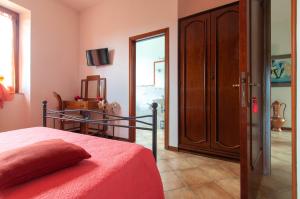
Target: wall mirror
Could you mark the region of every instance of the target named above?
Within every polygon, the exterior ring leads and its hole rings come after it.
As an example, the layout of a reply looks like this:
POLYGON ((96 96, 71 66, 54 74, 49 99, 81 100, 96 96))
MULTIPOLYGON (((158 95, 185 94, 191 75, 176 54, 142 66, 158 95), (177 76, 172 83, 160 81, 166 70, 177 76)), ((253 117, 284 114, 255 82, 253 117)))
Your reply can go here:
POLYGON ((81 97, 85 100, 95 100, 98 98, 96 97, 100 97, 105 100, 106 100, 106 78, 100 78, 99 74, 94 76, 87 76, 87 78, 82 80, 81 81, 81 97))

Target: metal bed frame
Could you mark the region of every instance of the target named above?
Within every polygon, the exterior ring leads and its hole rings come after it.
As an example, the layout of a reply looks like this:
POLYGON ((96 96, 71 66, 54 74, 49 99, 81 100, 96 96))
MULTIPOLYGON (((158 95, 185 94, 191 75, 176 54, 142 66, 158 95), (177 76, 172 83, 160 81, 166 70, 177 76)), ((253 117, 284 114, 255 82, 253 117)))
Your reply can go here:
POLYGON ((152 103, 152 114, 148 115, 133 117, 126 117, 108 114, 104 112, 94 110, 78 109, 66 110, 60 111, 48 109, 47 106, 48 102, 43 100, 42 107, 43 127, 47 127, 47 119, 53 119, 54 121, 58 120, 71 121, 88 124, 96 124, 108 127, 115 127, 131 129, 136 129, 143 130, 152 131, 152 150, 155 160, 157 160, 157 111, 158 103, 152 103), (135 126, 114 124, 115 121, 135 121, 136 124, 142 124, 147 127, 141 127, 135 126), (96 114, 100 116, 105 119, 91 119, 86 115, 90 115, 91 113, 96 114), (72 115, 67 115, 75 112, 80 112, 84 113, 85 117, 83 118, 72 115), (152 123, 150 123, 140 120, 147 118, 152 118, 152 123))

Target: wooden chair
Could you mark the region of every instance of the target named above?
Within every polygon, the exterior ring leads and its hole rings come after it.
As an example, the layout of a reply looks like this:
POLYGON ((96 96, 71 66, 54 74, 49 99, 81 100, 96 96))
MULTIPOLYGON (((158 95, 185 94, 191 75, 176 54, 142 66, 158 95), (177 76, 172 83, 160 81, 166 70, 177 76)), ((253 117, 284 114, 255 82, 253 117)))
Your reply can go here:
MULTIPOLYGON (((59 120, 59 129, 62 130, 76 132, 80 132, 80 126, 80 122, 77 122, 65 120, 59 120), (73 127, 73 128, 70 128, 66 129, 65 126, 68 125, 73 125, 73 127), (79 124, 79 126, 78 127, 74 127, 75 126, 77 125, 75 124, 79 124)), ((58 111, 62 111, 66 108, 64 108, 64 104, 62 99, 60 95, 58 93, 54 92, 53 93, 53 94, 57 101, 57 109, 58 111)), ((80 114, 80 113, 76 114, 72 114, 71 116, 82 117, 80 114)), ((63 119, 63 116, 62 117, 63 119)))

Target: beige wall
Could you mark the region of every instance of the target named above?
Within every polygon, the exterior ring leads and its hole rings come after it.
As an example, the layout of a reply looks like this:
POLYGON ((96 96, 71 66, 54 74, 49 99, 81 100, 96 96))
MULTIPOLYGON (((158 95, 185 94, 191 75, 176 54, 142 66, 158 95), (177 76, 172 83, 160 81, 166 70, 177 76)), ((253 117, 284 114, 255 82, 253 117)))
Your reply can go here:
MULTIPOLYGON (((22 85, 24 95, 16 95, 14 101, 6 103, 4 109, 0 109, 0 131, 10 130, 14 129, 41 125, 41 101, 45 99, 49 100, 51 105, 55 103, 52 93, 55 90, 60 93, 65 98, 71 98, 79 93, 77 92, 78 74, 78 61, 79 39, 79 17, 77 13, 71 9, 64 6, 52 0, 45 0, 41 1, 33 0, 13 0, 12 2, 16 3, 25 8, 31 11, 31 39, 30 43, 31 49, 29 72, 23 73, 22 78, 25 85, 22 85)), ((6 0, 0 0, 0 4, 11 3, 6 0)))
POLYGON ((179 0, 178 5, 178 12, 179 18, 185 17, 190 15, 194 14, 207 10, 218 7, 224 5, 234 2, 239 1, 237 0, 179 0))
POLYGON ((272 55, 276 55, 289 54, 291 53, 291 1, 285 0, 271 0, 271 38, 272 36, 271 49, 272 55))
MULTIPOLYGON (((291 53, 291 1, 276 0, 272 0, 271 7, 271 47, 272 55, 282 55, 291 53)), ((271 92, 271 102, 277 100, 286 104, 287 104, 286 114, 285 114, 287 122, 283 125, 286 127, 291 127, 291 87, 272 87, 271 92)))

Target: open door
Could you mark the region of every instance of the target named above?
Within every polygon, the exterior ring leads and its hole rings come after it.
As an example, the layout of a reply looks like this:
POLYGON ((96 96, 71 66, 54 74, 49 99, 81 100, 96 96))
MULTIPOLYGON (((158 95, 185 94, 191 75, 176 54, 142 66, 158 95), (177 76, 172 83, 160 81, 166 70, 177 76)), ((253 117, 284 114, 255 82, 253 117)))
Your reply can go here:
POLYGON ((267 14, 268 0, 241 0, 240 3, 240 100, 241 128, 240 127, 241 140, 241 199, 256 199, 258 190, 260 186, 261 178, 263 174, 263 114, 264 108, 263 89, 264 71, 266 63, 268 43, 266 20, 267 14))

